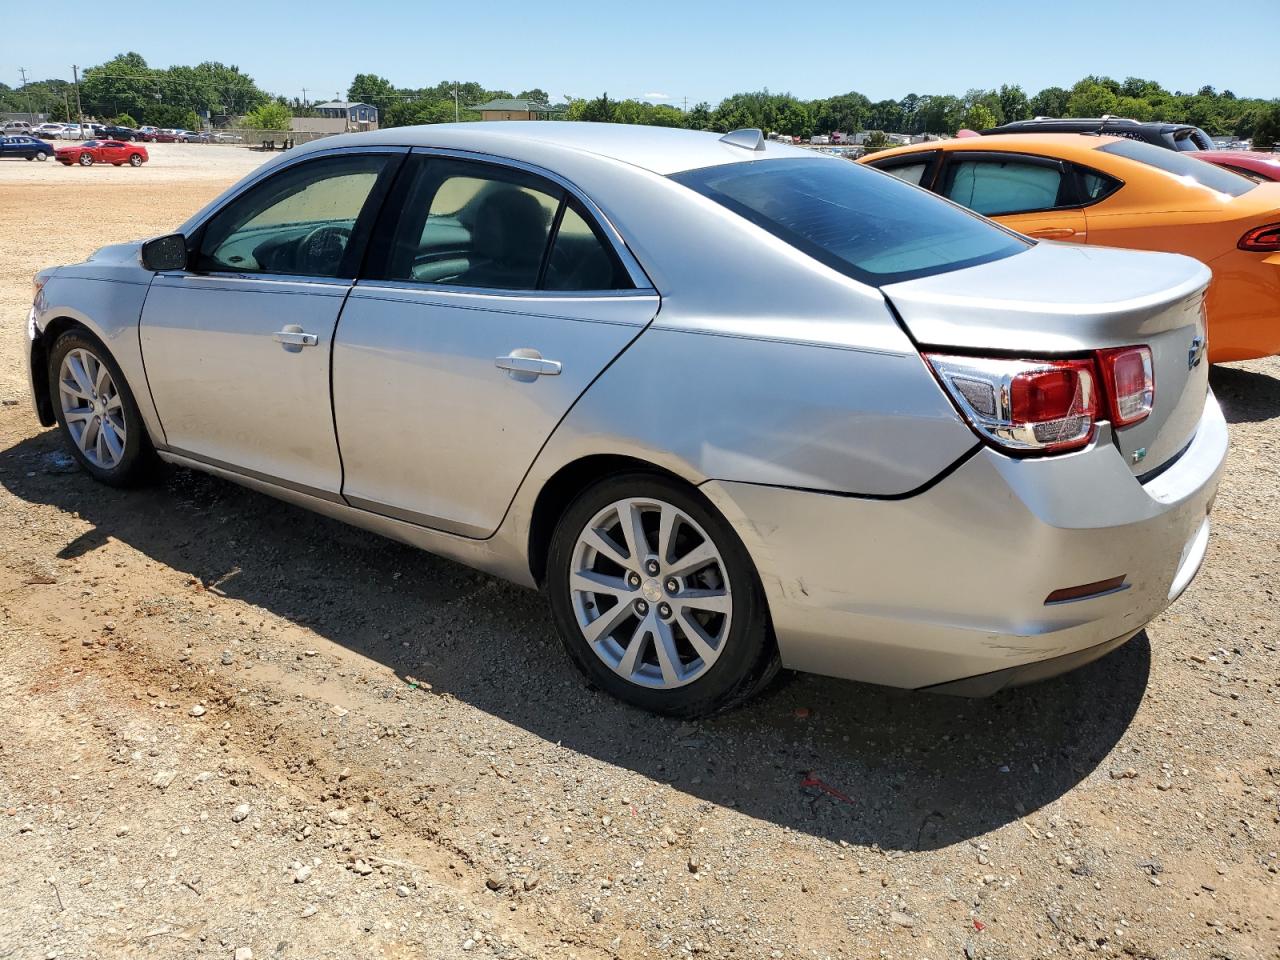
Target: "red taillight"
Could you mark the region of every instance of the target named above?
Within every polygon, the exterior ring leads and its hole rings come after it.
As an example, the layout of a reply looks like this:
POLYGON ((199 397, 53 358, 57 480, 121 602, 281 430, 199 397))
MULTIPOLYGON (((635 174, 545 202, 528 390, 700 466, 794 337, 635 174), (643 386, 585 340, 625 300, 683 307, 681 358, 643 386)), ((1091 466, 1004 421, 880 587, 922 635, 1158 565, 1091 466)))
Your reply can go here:
POLYGON ((1238 242, 1238 249, 1255 252, 1280 252, 1280 223, 1274 223, 1249 230, 1238 242))
POLYGON ((1118 427, 1137 423, 1147 418, 1153 408, 1155 388, 1150 347, 1139 346, 1111 349, 1098 351, 1097 356, 1108 399, 1112 423, 1118 427))
POLYGON ((1093 359, 1049 360, 1018 360, 962 357, 930 354, 926 357, 965 416, 980 434, 1003 448, 1015 451, 1045 453, 1081 448, 1092 440, 1099 408, 1095 365, 1093 359))
POLYGON ((1064 452, 1087 446, 1093 440, 1098 420, 1109 418, 1117 428, 1145 420, 1153 408, 1155 388, 1150 347, 1134 346, 1097 351, 1089 358, 1040 360, 967 357, 925 353, 925 357, 963 415, 979 434, 1001 448, 1022 453, 1064 452))

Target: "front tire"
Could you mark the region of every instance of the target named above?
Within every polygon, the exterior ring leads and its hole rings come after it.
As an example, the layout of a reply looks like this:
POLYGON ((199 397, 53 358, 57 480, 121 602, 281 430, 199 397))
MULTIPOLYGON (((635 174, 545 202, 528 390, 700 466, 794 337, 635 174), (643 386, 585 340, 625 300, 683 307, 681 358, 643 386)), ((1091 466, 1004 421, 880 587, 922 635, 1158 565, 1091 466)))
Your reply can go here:
POLYGON ((134 486, 150 478, 157 461, 136 401, 119 367, 101 342, 85 331, 77 329, 62 334, 55 343, 49 357, 48 381, 56 420, 73 456, 88 473, 101 482, 118 487, 134 486))
POLYGON ((129 161, 130 165, 136 168, 141 166, 143 162, 143 159, 141 155, 137 153, 130 154, 129 161))
POLYGON ((734 706, 761 690, 776 673, 779 665, 764 594, 751 559, 735 531, 699 492, 678 480, 652 473, 634 472, 608 477, 585 490, 564 512, 554 532, 548 558, 547 587, 556 628, 571 659, 590 681, 619 699, 653 712, 684 718, 702 717, 734 706))
POLYGON ((87 153, 82 153, 79 157, 78 161, 80 165, 86 167, 90 166, 94 163, 94 159, 92 155, 87 153))

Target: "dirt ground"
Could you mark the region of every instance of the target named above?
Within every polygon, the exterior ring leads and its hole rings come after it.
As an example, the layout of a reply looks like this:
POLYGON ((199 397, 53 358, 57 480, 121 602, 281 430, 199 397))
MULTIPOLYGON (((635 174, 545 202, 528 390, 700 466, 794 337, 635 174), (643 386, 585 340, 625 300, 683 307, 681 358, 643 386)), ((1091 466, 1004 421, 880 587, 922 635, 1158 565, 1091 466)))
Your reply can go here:
POLYGON ((212 478, 174 470, 155 488, 124 493, 96 485, 70 465, 55 432, 40 429, 29 406, 19 344, 36 268, 78 260, 100 245, 167 231, 261 159, 242 149, 159 144, 143 169, 80 169, 11 161, 0 172, 0 437, 0 958, 370 958, 668 958, 1036 958, 1067 955, 1274 960, 1280 956, 1280 636, 1280 360, 1217 368, 1212 379, 1231 421, 1232 448, 1206 569, 1183 599, 1127 646, 1077 673, 976 703, 791 675, 746 709, 694 726, 643 715, 586 688, 562 656, 540 596, 338 524, 212 478))

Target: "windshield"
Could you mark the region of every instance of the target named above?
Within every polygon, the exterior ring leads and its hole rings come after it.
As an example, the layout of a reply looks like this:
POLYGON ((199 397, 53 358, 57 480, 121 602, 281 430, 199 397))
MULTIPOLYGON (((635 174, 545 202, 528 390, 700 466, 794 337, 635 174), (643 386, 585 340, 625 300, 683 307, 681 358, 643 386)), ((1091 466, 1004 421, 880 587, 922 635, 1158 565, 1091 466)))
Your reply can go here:
POLYGON ((996 225, 897 178, 847 161, 816 157, 812 159, 770 160, 728 164, 675 174, 671 178, 712 199, 826 265, 856 279, 875 286, 941 273, 1011 256, 1028 248, 1031 243, 996 225))
POLYGON ((1184 180, 1233 197, 1241 196, 1256 186, 1254 182, 1220 166, 1177 151, 1170 150, 1131 140, 1120 140, 1098 148, 1102 152, 1110 153, 1143 163, 1174 175, 1184 180))

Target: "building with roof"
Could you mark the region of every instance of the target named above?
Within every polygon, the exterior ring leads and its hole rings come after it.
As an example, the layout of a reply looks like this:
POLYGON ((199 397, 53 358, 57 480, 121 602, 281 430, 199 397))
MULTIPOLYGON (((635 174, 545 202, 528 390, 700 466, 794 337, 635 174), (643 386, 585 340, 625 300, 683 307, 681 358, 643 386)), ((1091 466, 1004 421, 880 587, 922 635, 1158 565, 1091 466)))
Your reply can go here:
POLYGON ((470 109, 481 113, 482 120, 489 121, 546 119, 557 111, 548 104, 532 100, 513 98, 498 98, 482 104, 474 105, 470 109))
POLYGON ((314 116, 293 118, 290 129, 297 132, 325 133, 329 134, 378 129, 379 119, 377 107, 366 103, 334 100, 313 105, 314 116))

